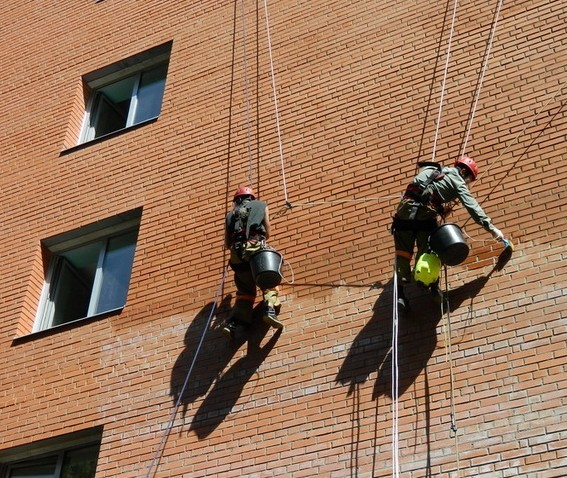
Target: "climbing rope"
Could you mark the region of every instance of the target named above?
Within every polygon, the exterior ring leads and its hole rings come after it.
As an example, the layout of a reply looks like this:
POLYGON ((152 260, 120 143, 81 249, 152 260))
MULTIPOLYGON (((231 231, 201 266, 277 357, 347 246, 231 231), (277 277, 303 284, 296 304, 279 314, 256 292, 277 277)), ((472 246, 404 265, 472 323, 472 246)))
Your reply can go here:
POLYGON ((484 57, 483 63, 472 106, 467 123, 466 131, 460 152, 460 156, 464 155, 466 151, 468 141, 472 127, 473 121, 476 111, 485 75, 488 66, 488 62, 499 17, 501 8, 504 0, 498 0, 498 4, 492 21, 491 30, 484 57))
MULTIPOLYGON (((460 477, 460 457, 458 433, 455 406, 455 389, 454 384, 455 380, 453 367, 452 346, 452 336, 450 311, 448 295, 444 292, 440 306, 441 310, 441 315, 446 315, 446 323, 447 325, 445 333, 446 361, 449 361, 450 403, 450 431, 454 434, 457 466, 457 477, 460 477), (444 306, 446 309, 444 312, 444 306)), ((445 291, 448 291, 448 281, 447 266, 444 264, 444 269, 445 291)))
POLYGON ((398 300, 397 275, 397 262, 395 258, 394 263, 393 294, 393 308, 392 331, 392 388, 391 392, 392 404, 392 476, 398 478, 400 470, 399 461, 399 403, 398 399, 399 391, 399 375, 398 352, 398 339, 399 331, 398 329, 399 317, 397 304, 398 300))
POLYGON ((173 410, 172 411, 167 425, 164 431, 160 442, 147 471, 146 478, 155 477, 164 449, 174 424, 175 418, 182 402, 185 391, 192 373, 206 334, 209 328, 216 309, 217 302, 222 292, 226 278, 228 269, 228 262, 224 270, 219 288, 214 297, 213 304, 202 334, 183 384, 173 410))
POLYGON ((251 126, 250 103, 250 99, 248 77, 247 41, 246 29, 245 12, 244 6, 245 0, 242 0, 241 5, 241 12, 242 32, 243 30, 242 39, 243 61, 243 86, 245 94, 246 114, 247 149, 249 165, 248 172, 248 182, 250 185, 254 184, 253 171, 253 162, 251 142, 251 126))
POLYGON ((452 41, 455 27, 456 16, 457 10, 458 0, 455 0, 453 6, 453 11, 451 24, 449 37, 448 42, 444 72, 441 88, 441 92, 440 97, 438 114, 436 124, 434 136, 432 156, 432 162, 435 162, 436 151, 439 133, 439 131, 446 87, 446 82, 448 74, 449 60, 450 58, 452 41))
POLYGON ((264 0, 264 8, 266 24, 266 33, 267 37, 270 66, 271 80, 273 93, 275 117, 279 151, 280 164, 282 177, 282 181, 285 203, 289 204, 286 180, 282 138, 280 124, 280 116, 278 106, 278 100, 275 76, 270 28, 268 8, 267 0, 264 0))

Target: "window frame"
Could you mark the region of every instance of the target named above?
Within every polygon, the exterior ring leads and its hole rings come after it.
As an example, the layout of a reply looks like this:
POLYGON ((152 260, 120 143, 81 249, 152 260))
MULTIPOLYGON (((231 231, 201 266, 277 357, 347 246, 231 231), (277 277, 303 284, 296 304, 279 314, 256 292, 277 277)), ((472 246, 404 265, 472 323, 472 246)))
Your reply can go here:
POLYGON ((57 235, 42 241, 42 247, 47 258, 46 271, 39 299, 33 327, 32 334, 53 329, 73 323, 118 312, 125 307, 130 286, 141 221, 142 207, 66 233, 57 235), (57 303, 59 296, 59 288, 63 282, 61 271, 69 261, 64 254, 89 246, 99 244, 97 261, 92 283, 88 288, 88 307, 85 316, 55 323, 57 303), (123 283, 124 289, 124 299, 121 305, 100 311, 96 309, 100 304, 100 293, 104 284, 103 277, 105 271, 103 262, 105 258, 109 256, 109 244, 111 240, 132 234, 131 248, 131 263, 127 281, 123 283))
POLYGON ((88 92, 83 118, 77 143, 78 146, 102 139, 156 120, 161 114, 165 93, 171 53, 172 41, 164 44, 110 65, 106 67, 83 76, 84 90, 88 92), (125 122, 125 126, 96 136, 96 126, 100 120, 98 108, 99 99, 102 94, 102 90, 129 78, 134 78, 134 84, 130 93, 128 112, 125 122), (139 100, 140 86, 144 74, 160 68, 164 68, 162 81, 163 85, 159 110, 155 115, 136 122, 136 113, 140 105, 139 100))
POLYGON ((103 427, 96 427, 89 429, 83 430, 14 447, 8 449, 0 450, 0 478, 9 478, 11 472, 26 465, 41 464, 56 457, 56 463, 55 478, 60 477, 63 468, 63 464, 67 453, 92 447, 98 447, 96 454, 97 467, 100 457, 103 427))

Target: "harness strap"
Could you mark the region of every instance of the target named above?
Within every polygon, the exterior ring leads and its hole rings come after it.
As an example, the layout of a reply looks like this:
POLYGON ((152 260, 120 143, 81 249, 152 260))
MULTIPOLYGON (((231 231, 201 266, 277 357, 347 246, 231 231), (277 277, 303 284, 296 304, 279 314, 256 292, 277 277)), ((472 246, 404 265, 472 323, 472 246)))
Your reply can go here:
POLYGON ((413 254, 409 252, 400 250, 396 250, 395 253, 397 256, 405 258, 409 260, 411 260, 413 256, 413 254))
POLYGON ((403 199, 410 199, 417 202, 417 203, 410 213, 410 219, 414 221, 420 206, 428 206, 435 210, 438 214, 443 215, 444 210, 442 201, 438 194, 431 192, 427 195, 427 189, 431 183, 432 183, 443 178, 442 167, 439 163, 427 162, 421 162, 417 164, 421 167, 434 168, 431 174, 428 176, 423 185, 413 182, 408 185, 404 194, 403 199))

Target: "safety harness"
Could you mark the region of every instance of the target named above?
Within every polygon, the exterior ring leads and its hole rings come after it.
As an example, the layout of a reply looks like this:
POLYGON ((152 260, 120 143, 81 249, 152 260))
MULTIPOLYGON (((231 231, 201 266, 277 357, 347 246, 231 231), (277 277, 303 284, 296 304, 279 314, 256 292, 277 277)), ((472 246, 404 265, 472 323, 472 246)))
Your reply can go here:
POLYGON ((415 219, 420 206, 425 206, 434 210, 443 217, 444 213, 443 202, 439 195, 432 191, 429 187, 434 181, 438 181, 444 177, 441 164, 433 162, 419 162, 418 167, 425 167, 431 170, 431 174, 427 178, 423 184, 420 184, 415 181, 409 184, 403 196, 403 199, 413 200, 416 203, 412 209, 408 220, 412 221, 415 219))
POLYGON ((247 244, 254 243, 264 243, 266 231, 262 224, 265 216, 265 203, 258 201, 245 199, 239 204, 237 204, 227 219, 227 228, 229 240, 232 247, 236 252, 242 261, 244 259, 245 251, 247 244))

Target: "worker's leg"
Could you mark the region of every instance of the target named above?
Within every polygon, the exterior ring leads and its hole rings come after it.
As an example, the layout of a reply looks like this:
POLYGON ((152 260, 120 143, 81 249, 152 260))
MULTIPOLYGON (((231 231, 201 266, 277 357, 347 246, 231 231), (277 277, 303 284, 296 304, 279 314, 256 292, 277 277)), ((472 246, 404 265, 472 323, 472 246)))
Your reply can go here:
POLYGON ((252 321, 252 312, 256 296, 256 287, 248 264, 242 264, 242 267, 237 271, 235 270, 234 280, 237 290, 235 304, 231 314, 231 318, 250 325, 252 321))
POLYGON ((283 324, 277 316, 279 309, 281 305, 278 295, 279 291, 277 287, 276 288, 265 290, 263 291, 264 305, 264 311, 263 320, 272 327, 280 329, 283 328, 283 324))
POLYGON ((223 328, 223 332, 230 337, 234 338, 236 334, 249 326, 252 322, 252 313, 257 289, 253 279, 249 264, 240 260, 236 254, 232 251, 229 263, 234 272, 234 281, 237 290, 235 303, 230 313, 228 321, 223 328))
POLYGON ((416 238, 415 232, 412 230, 394 230, 395 255, 397 283, 394 285, 397 287, 398 299, 398 307, 403 308, 409 306, 404 292, 404 285, 409 283, 411 279, 411 261, 413 254, 414 245, 416 238))

